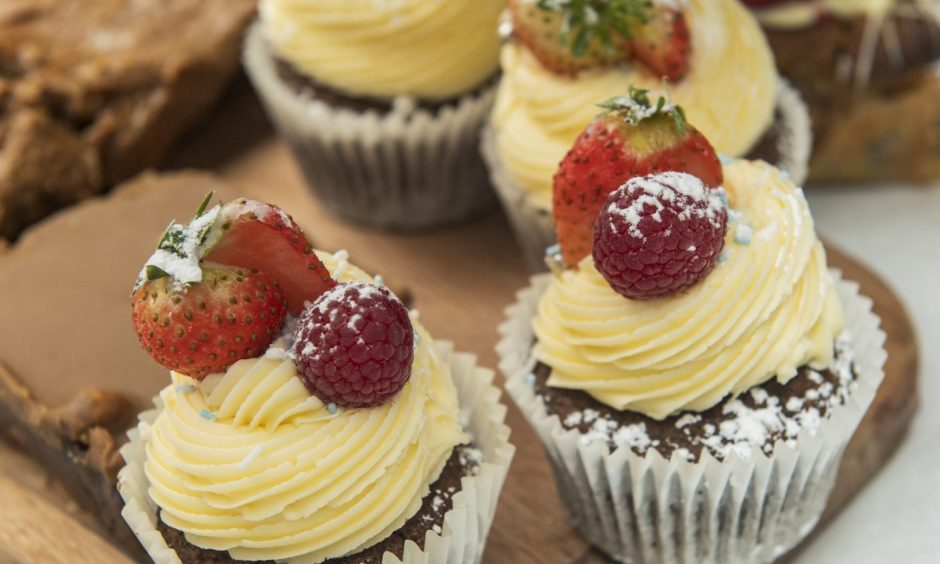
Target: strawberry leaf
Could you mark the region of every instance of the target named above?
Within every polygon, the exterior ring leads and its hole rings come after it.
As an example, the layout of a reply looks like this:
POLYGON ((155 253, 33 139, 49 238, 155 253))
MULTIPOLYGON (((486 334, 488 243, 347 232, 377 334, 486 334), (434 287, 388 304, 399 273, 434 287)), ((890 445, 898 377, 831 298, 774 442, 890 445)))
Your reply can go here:
POLYGON ((577 58, 585 54, 592 40, 598 40, 608 52, 614 50, 614 41, 615 37, 632 38, 631 24, 644 24, 649 20, 648 11, 652 6, 651 0, 538 0, 537 7, 541 10, 560 13, 564 17, 562 29, 561 41, 568 46, 577 58))
POLYGON ((195 214, 194 218, 198 218, 202 216, 205 212, 214 194, 214 191, 210 191, 205 197, 201 203, 195 214))
POLYGON ((648 90, 630 86, 627 95, 613 97, 599 104, 606 112, 619 114, 625 122, 631 125, 636 125, 646 119, 659 115, 668 115, 673 119, 676 129, 681 135, 685 134, 687 121, 684 110, 679 106, 672 103, 668 96, 659 96, 655 104, 651 103, 648 90))
POLYGON ((169 275, 167 272, 157 266, 149 264, 145 266, 145 276, 146 280, 151 281, 157 280, 161 278, 168 277, 169 275))

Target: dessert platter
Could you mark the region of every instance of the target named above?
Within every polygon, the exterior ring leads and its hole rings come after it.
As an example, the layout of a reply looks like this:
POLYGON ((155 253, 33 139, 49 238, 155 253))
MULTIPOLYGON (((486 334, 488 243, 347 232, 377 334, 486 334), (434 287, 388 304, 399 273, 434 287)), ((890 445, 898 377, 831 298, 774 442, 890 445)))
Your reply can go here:
MULTIPOLYGON (((502 1, 440 4, 415 0, 310 3, 262 0, 216 30, 237 35, 245 71, 201 124, 179 139, 194 117, 181 116, 141 162, 106 155, 86 122, 72 127, 72 142, 105 181, 16 225, 0 248, 0 492, 13 514, 0 525, 0 560, 100 562, 785 562, 816 537, 881 469, 904 439, 917 406, 918 349, 912 322, 895 293, 862 263, 820 240, 801 187, 810 160, 811 117, 761 28, 768 24, 737 1, 637 4, 638 10, 586 18, 576 2, 502 1), (135 164, 105 177, 108 159, 135 164)), ((11 117, 23 114, 0 82, 0 174, 13 159, 11 117)), ((51 18, 23 7, 0 9, 0 25, 43 28, 51 18)), ((102 3, 100 20, 114 24, 132 2, 102 3)), ((177 23, 213 10, 179 1, 177 23)), ((195 117, 218 94, 208 86, 195 117)))

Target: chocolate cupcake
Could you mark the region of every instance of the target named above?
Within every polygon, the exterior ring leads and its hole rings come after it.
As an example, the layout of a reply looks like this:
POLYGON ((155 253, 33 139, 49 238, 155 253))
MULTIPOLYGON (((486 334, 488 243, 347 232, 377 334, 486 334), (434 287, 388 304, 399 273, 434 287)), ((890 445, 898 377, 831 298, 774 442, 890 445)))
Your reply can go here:
POLYGON ((803 1, 746 0, 766 32, 780 70, 803 94, 812 116, 815 145, 810 164, 810 179, 822 181, 855 181, 895 179, 925 181, 940 178, 940 93, 940 77, 935 64, 940 58, 940 16, 936 4, 928 0, 889 0, 880 2, 817 0, 803 1))
POLYGON ((771 52, 757 22, 738 2, 693 0, 687 3, 657 3, 643 21, 613 9, 595 25, 582 24, 593 40, 580 56, 567 51, 565 26, 582 20, 576 11, 552 12, 535 3, 521 0, 510 3, 511 18, 505 28, 513 27, 501 52, 502 77, 493 113, 485 131, 482 149, 494 184, 532 270, 542 270, 543 250, 555 240, 551 217, 553 174, 573 141, 600 111, 599 102, 623 94, 630 86, 665 95, 684 108, 689 118, 723 155, 764 159, 785 170, 799 183, 805 178, 811 139, 808 115, 799 95, 778 77, 771 52), (546 44, 547 30, 534 37, 529 31, 533 18, 555 18, 557 41, 546 44), (633 31, 631 39, 617 35, 625 24, 633 31), (666 54, 662 62, 646 52, 666 54), (614 35, 609 47, 599 38, 614 35))
POLYGON ((155 409, 143 413, 121 452, 127 464, 119 473, 119 490, 125 502, 122 515, 155 562, 383 562, 392 557, 404 562, 479 561, 512 453, 491 373, 477 367, 472 356, 453 352, 451 344, 435 342, 390 290, 348 262, 345 255, 314 252, 294 222, 277 207, 246 200, 200 210, 188 226, 173 224, 142 271, 133 295, 133 319, 142 347, 171 372, 171 380, 154 401, 155 409))
POLYGON ((824 508, 843 451, 883 378, 884 338, 868 299, 858 296, 857 285, 841 281, 837 272, 829 271, 802 192, 784 174, 766 163, 736 160, 724 164, 718 187, 713 170, 699 169, 700 177, 676 171, 633 178, 609 195, 592 225, 593 246, 579 250, 580 238, 565 230, 555 272, 536 276, 507 313, 498 350, 509 393, 538 434, 550 458, 560 494, 575 528, 590 542, 618 561, 769 562, 789 550, 811 531, 824 508))
POLYGON ((291 147, 313 193, 327 207, 342 217, 362 224, 391 229, 422 229, 460 221, 486 209, 494 200, 478 150, 479 133, 493 102, 499 42, 496 29, 502 0, 439 2, 404 0, 389 2, 359 2, 333 1, 302 4, 277 0, 260 1, 260 18, 248 34, 244 54, 244 65, 277 129, 291 147))

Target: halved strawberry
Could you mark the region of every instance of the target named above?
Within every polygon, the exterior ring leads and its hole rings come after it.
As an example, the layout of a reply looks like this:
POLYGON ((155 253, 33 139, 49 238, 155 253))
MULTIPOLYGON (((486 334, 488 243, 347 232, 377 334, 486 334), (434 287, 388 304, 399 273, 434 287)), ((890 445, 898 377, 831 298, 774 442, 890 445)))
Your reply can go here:
POLYGON ((658 7, 650 9, 645 24, 631 26, 632 36, 627 41, 632 57, 644 64, 651 72, 672 82, 678 82, 688 74, 692 48, 690 31, 684 15, 681 11, 658 7))
POLYGON ((223 371, 237 360, 259 356, 279 334, 286 312, 285 298, 276 281, 270 275, 245 269, 227 268, 202 268, 200 282, 181 284, 165 272, 151 269, 149 276, 138 285, 132 296, 132 320, 141 345, 156 361, 167 368, 201 379, 209 374, 223 371))
POLYGON ((508 7, 513 23, 513 34, 539 61, 545 68, 557 74, 575 75, 580 71, 592 68, 607 66, 627 59, 628 46, 615 32, 600 25, 591 32, 586 26, 579 26, 571 21, 576 15, 569 10, 549 8, 544 2, 534 2, 530 0, 509 0, 508 7))
POLYGON ((770 7, 783 4, 790 3, 795 3, 795 0, 742 0, 743 4, 753 8, 761 8, 770 7))
POLYGON ((312 301, 336 284, 329 272, 316 255, 302 231, 287 214, 278 207, 252 200, 240 199, 223 205, 216 221, 207 237, 210 246, 202 259, 207 262, 253 269, 266 273, 279 283, 287 302, 289 312, 293 315, 298 315, 302 312, 305 301, 312 301))
POLYGON ((583 70, 615 64, 633 59, 637 61, 658 77, 664 77, 671 81, 679 81, 688 74, 691 51, 691 36, 683 12, 676 8, 641 0, 509 0, 508 7, 512 18, 514 35, 550 71, 560 74, 574 75, 583 70))
POLYGON ((687 123, 681 109, 660 98, 655 105, 650 102, 647 91, 631 88, 628 95, 612 99, 601 106, 609 110, 594 120, 579 137, 561 163, 554 177, 553 210, 557 237, 566 265, 576 266, 581 259, 591 253, 594 222, 608 195, 632 177, 667 171, 686 172, 698 177, 709 187, 719 187, 724 179, 721 165, 713 148, 704 136, 687 123))

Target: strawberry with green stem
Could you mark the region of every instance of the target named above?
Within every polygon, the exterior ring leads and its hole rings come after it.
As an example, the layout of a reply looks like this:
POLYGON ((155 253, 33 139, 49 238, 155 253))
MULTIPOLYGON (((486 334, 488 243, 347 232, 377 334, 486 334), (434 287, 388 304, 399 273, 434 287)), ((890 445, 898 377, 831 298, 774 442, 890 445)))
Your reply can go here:
POLYGON ((578 138, 559 166, 553 180, 553 213, 557 236, 565 264, 575 267, 581 259, 592 252, 594 222, 609 194, 631 178, 666 171, 686 172, 699 178, 707 186, 713 188, 720 186, 723 180, 722 168, 714 149, 705 137, 687 122, 683 110, 663 97, 651 102, 648 91, 631 87, 627 95, 613 98, 601 104, 606 111, 595 119, 578 138))
POLYGON ((672 81, 679 81, 687 74, 691 48, 690 34, 682 12, 671 7, 656 5, 648 0, 509 0, 509 7, 515 35, 545 67, 555 73, 573 75, 583 70, 606 66, 629 60, 637 60, 655 74, 672 81))
POLYGON ((171 223, 138 277, 133 294, 132 319, 141 345, 162 365, 198 378, 223 370, 236 360, 257 356, 279 335, 286 313, 298 315, 304 307, 336 284, 300 229, 287 214, 275 206, 245 199, 209 207, 211 192, 202 203, 193 219, 186 225, 171 223))
POLYGON ((200 379, 212 373, 223 371, 237 360, 259 356, 279 334, 286 313, 286 302, 277 282, 270 276, 257 271, 220 267, 203 267, 200 282, 182 286, 176 284, 170 275, 160 276, 153 271, 135 291, 132 298, 132 320, 142 347, 162 366, 200 379))

